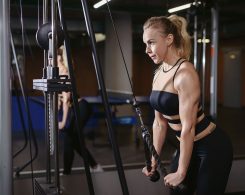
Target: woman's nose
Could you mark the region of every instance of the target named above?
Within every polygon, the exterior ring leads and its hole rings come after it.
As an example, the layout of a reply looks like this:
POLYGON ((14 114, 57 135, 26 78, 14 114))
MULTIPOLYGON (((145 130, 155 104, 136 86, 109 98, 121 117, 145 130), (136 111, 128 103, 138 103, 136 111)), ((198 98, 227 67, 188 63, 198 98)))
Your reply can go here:
POLYGON ((147 46, 146 45, 145 53, 148 54, 151 52, 150 48, 147 46))

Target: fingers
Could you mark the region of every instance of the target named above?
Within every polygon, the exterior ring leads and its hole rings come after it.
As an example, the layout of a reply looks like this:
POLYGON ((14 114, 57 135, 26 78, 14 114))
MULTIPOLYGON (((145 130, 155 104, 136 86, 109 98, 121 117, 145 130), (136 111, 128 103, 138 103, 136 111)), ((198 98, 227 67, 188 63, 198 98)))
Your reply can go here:
POLYGON ((148 172, 147 167, 145 167, 142 169, 142 173, 146 175, 147 177, 150 176, 150 172, 148 172))
POLYGON ((165 182, 165 186, 169 188, 174 188, 174 186, 168 182, 165 182))
POLYGON ((146 175, 148 177, 152 176, 155 170, 156 169, 151 169, 151 171, 148 171, 146 166, 142 169, 142 173, 146 175))
POLYGON ((151 164, 152 168, 155 170, 157 166, 157 163, 154 157, 152 157, 151 164))
POLYGON ((164 177, 164 182, 165 186, 170 188, 174 188, 174 186, 167 177, 164 177))

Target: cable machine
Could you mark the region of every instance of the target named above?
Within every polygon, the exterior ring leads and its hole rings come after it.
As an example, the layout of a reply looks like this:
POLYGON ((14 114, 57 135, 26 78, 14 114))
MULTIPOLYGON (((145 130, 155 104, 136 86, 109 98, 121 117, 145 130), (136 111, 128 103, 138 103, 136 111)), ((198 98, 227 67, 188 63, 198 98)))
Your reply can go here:
POLYGON ((65 91, 70 91, 71 87, 70 83, 70 79, 66 78, 62 78, 59 74, 59 70, 57 66, 57 48, 62 45, 63 41, 63 35, 62 30, 57 24, 57 8, 56 1, 51 1, 51 24, 48 20, 48 1, 44 0, 43 3, 43 24, 39 28, 36 35, 37 41, 40 47, 44 49, 44 60, 43 75, 42 79, 33 79, 33 87, 34 89, 43 91, 44 95, 45 107, 45 124, 46 146, 46 179, 35 179, 34 185, 36 194, 61 194, 60 188, 59 167, 59 157, 58 159, 59 152, 58 148, 59 144, 58 139, 58 93, 65 91), (54 167, 54 175, 51 174, 51 170, 52 162, 54 167))
POLYGON ((187 18, 189 18, 189 21, 193 22, 193 49, 194 47, 193 56, 193 60, 195 67, 200 74, 202 93, 202 106, 205 110, 205 96, 206 80, 207 70, 206 72, 207 64, 207 51, 206 53, 207 47, 207 42, 206 44, 207 36, 207 27, 208 19, 211 19, 211 26, 210 30, 211 38, 211 47, 210 54, 211 58, 210 83, 210 106, 209 115, 215 120, 217 116, 217 81, 218 51, 218 11, 217 6, 214 2, 210 3, 209 1, 203 1, 201 2, 195 1, 187 12, 187 18), (201 39, 199 39, 201 44, 201 48, 198 47, 198 34, 201 39), (198 21, 202 21, 200 27, 198 25, 198 21), (208 16, 207 13, 211 13, 208 16), (199 55, 199 51, 201 51, 199 55))
MULTIPOLYGON (((57 115, 58 107, 57 97, 59 92, 66 91, 71 91, 72 93, 75 112, 76 124, 79 137, 81 137, 80 142, 81 150, 85 155, 84 159, 85 169, 90 194, 93 195, 94 193, 93 185, 86 153, 84 139, 79 130, 81 123, 79 119, 80 114, 79 111, 75 80, 71 62, 70 48, 66 25, 63 15, 62 0, 51 1, 51 23, 48 23, 47 11, 48 5, 47 0, 43 0, 43 5, 44 9, 43 24, 38 30, 36 35, 39 46, 44 49, 44 62, 43 75, 42 79, 33 79, 33 89, 44 91, 45 103, 46 134, 47 152, 47 170, 46 179, 35 179, 35 190, 36 194, 61 194, 59 177, 58 140, 58 117, 57 115), (66 49, 70 79, 59 74, 59 69, 57 66, 57 48, 63 44, 63 40, 66 49), (55 174, 53 178, 50 171, 52 160, 54 160, 55 174), (57 24, 57 6, 58 4, 61 27, 57 24)), ((106 115, 109 135, 110 137, 116 163, 119 177, 123 194, 125 195, 129 194, 121 159, 118 146, 112 126, 112 117, 111 113, 105 88, 101 65, 100 65, 97 53, 94 33, 86 0, 81 0, 85 21, 92 48, 92 53, 99 86, 106 115)))

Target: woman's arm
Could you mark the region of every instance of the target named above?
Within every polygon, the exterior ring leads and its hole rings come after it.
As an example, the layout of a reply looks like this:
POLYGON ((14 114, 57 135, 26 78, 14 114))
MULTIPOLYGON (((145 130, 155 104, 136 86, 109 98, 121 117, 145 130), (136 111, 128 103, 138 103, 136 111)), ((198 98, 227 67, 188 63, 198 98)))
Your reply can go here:
POLYGON ((59 123, 59 129, 63 129, 65 126, 67 121, 69 109, 70 103, 70 92, 62 92, 62 106, 63 112, 62 119, 59 123))
POLYGON ((169 174, 169 175, 165 177, 165 183, 171 186, 175 186, 182 182, 186 175, 187 170, 189 165, 192 153, 195 133, 195 127, 199 101, 200 93, 200 88, 198 76, 193 66, 189 63, 185 63, 178 72, 175 78, 174 85, 178 92, 179 100, 179 110, 180 118, 182 126, 180 144, 180 151, 179 164, 177 172, 173 174, 169 174))
MULTIPOLYGON (((167 126, 167 121, 162 115, 162 114, 156 111, 155 112, 155 117, 152 128, 153 128, 153 144, 155 148, 158 155, 160 155, 162 148, 163 145, 166 137, 167 130, 168 124, 167 126)), ((147 167, 144 167, 142 171, 146 176, 151 176, 154 172, 157 166, 157 163, 154 157, 152 157, 152 168, 150 172, 148 172, 147 167)))
POLYGON ((162 114, 157 111, 155 111, 155 118, 153 124, 153 144, 157 152, 159 156, 160 155, 162 148, 163 145, 166 137, 167 130, 168 124, 167 126, 167 121, 162 115, 162 114))
POLYGON ((194 68, 194 66, 189 64, 189 66, 183 68, 180 72, 179 79, 176 80, 176 87, 178 91, 179 97, 179 110, 180 118, 182 126, 181 134, 180 149, 180 153, 179 164, 177 172, 184 176, 185 176, 188 168, 192 153, 193 146, 195 133, 195 128, 198 109, 199 100, 200 96, 200 88, 198 76, 194 68))

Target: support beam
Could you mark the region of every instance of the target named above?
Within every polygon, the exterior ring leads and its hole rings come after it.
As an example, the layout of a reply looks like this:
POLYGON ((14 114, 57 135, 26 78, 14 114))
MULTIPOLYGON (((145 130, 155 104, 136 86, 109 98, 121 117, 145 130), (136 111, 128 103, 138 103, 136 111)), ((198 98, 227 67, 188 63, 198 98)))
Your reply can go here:
POLYGON ((204 111, 205 107, 205 90, 206 84, 205 86, 206 78, 205 80, 206 76, 206 23, 203 29, 202 44, 202 107, 204 111))
POLYGON ((9 37, 10 33, 10 29, 9 25, 10 21, 9 8, 9 0, 1 0, 0 3, 0 46, 1 44, 0 51, 0 69, 1 67, 0 74, 0 152, 1 156, 0 161, 0 190, 1 194, 9 194, 7 195, 13 194, 12 191, 12 138, 11 131, 12 133, 11 126, 11 106, 10 102, 11 98, 10 85, 10 39, 9 37))
POLYGON ((197 15, 195 15, 194 18, 194 30, 193 39, 194 37, 193 44, 193 53, 194 51, 193 58, 193 62, 196 69, 199 70, 199 65, 197 63, 198 61, 197 48, 198 50, 197 46, 198 48, 197 42, 197 38, 198 40, 197 35, 198 35, 197 30, 197 15))
POLYGON ((217 116, 217 75, 218 57, 218 12, 217 7, 213 7, 211 8, 212 20, 212 28, 211 33, 212 31, 211 50, 211 62, 210 89, 210 115, 215 119, 217 116))

